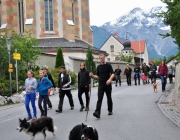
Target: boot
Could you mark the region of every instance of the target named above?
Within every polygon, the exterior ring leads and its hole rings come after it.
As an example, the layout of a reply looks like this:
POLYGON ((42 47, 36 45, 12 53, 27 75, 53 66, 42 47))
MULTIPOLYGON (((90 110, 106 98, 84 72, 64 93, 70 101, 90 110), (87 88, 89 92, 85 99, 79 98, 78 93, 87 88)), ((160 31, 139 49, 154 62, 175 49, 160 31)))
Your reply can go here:
POLYGON ((85 107, 83 106, 85 105, 81 105, 80 112, 82 112, 85 107))

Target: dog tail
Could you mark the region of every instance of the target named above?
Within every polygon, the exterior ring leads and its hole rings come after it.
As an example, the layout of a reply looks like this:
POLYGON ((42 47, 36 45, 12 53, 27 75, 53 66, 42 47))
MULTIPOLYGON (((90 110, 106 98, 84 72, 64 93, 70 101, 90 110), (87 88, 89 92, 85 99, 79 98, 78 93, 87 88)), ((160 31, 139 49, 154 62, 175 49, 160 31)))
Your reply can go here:
POLYGON ((57 132, 57 127, 56 126, 53 127, 55 132, 56 130, 57 132))

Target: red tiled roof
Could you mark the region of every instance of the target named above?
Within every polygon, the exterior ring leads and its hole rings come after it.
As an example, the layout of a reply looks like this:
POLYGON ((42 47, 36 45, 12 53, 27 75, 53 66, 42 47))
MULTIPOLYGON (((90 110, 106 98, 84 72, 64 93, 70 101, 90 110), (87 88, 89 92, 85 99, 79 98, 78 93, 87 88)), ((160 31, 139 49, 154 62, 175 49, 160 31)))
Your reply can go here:
POLYGON ((123 44, 123 41, 118 38, 119 37, 114 36, 114 38, 122 44, 123 44))
POLYGON ((131 47, 134 51, 136 53, 144 53, 145 45, 145 40, 139 40, 135 41, 131 41, 131 47))

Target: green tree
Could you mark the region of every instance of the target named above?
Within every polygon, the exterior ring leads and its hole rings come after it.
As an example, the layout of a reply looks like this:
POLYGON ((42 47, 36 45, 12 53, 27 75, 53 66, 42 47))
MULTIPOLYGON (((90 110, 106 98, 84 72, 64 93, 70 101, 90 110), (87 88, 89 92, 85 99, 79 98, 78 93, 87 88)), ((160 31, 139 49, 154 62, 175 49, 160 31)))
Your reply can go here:
POLYGON ((61 47, 58 47, 56 58, 55 68, 59 68, 61 66, 65 66, 63 55, 61 47))
MULTIPOLYGON (((171 30, 170 33, 163 34, 159 34, 162 35, 164 38, 170 36, 176 40, 174 41, 179 47, 179 52, 180 50, 180 19, 179 21, 180 17, 180 1, 178 0, 160 0, 164 3, 167 4, 167 11, 162 11, 161 13, 155 14, 159 17, 164 19, 164 21, 165 25, 170 26, 171 30)), ((177 58, 179 58, 178 56, 177 58)), ((179 56, 179 53, 178 54, 179 56)))
MULTIPOLYGON (((11 62, 14 66, 15 62, 15 61, 13 58, 13 54, 15 51, 16 48, 17 50, 17 52, 21 54, 21 60, 18 61, 18 71, 25 70, 25 69, 28 70, 30 65, 34 64, 35 62, 38 58, 41 52, 41 50, 37 48, 37 47, 39 43, 37 39, 33 37, 32 37, 30 32, 25 32, 22 34, 17 33, 14 31, 10 31, 12 36, 11 41, 11 53, 10 58, 11 56, 11 62)), ((7 34, 7 30, 3 30, 5 31, 2 31, 2 35, 0 37, 0 76, 7 77, 8 73, 7 71, 8 69, 8 54, 6 42, 7 34)), ((12 74, 15 76, 15 70, 12 74)))
POLYGON ((86 68, 90 71, 94 73, 92 74, 96 74, 96 65, 94 61, 94 58, 92 54, 92 50, 91 50, 90 46, 88 46, 88 50, 86 56, 86 61, 85 59, 86 68))
POLYGON ((159 66, 161 63, 162 59, 161 58, 159 59, 154 59, 153 61, 156 66, 159 66))
POLYGON ((132 61, 134 58, 134 53, 133 52, 127 55, 122 53, 123 52, 117 52, 120 54, 116 56, 116 60, 124 61, 130 63, 132 63, 132 61))

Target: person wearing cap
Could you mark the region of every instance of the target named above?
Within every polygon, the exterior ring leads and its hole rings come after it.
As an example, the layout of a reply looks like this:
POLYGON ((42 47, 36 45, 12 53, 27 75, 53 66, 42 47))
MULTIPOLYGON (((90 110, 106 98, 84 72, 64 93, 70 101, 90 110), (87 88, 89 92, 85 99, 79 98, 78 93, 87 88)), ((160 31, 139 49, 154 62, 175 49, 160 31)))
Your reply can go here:
POLYGON ((58 110, 57 108, 56 112, 61 113, 62 113, 63 106, 64 96, 66 95, 68 97, 71 109, 72 111, 74 108, 74 104, 71 92, 70 83, 71 85, 71 77, 70 75, 66 73, 66 69, 65 66, 61 66, 60 69, 60 73, 58 79, 59 96, 60 100, 59 101, 58 110))
POLYGON ((131 86, 131 78, 132 70, 129 65, 128 63, 127 66, 124 71, 124 75, 126 75, 127 82, 128 86, 131 86))
MULTIPOLYGON (((46 65, 42 67, 44 68, 43 69, 45 73, 45 77, 47 77, 51 82, 53 86, 54 90, 55 90, 56 87, 53 79, 52 76, 48 71, 48 67, 46 65)), ((48 106, 48 110, 51 109, 52 109, 52 104, 49 98, 51 90, 51 89, 52 88, 48 89, 48 103, 47 101, 48 106)))

